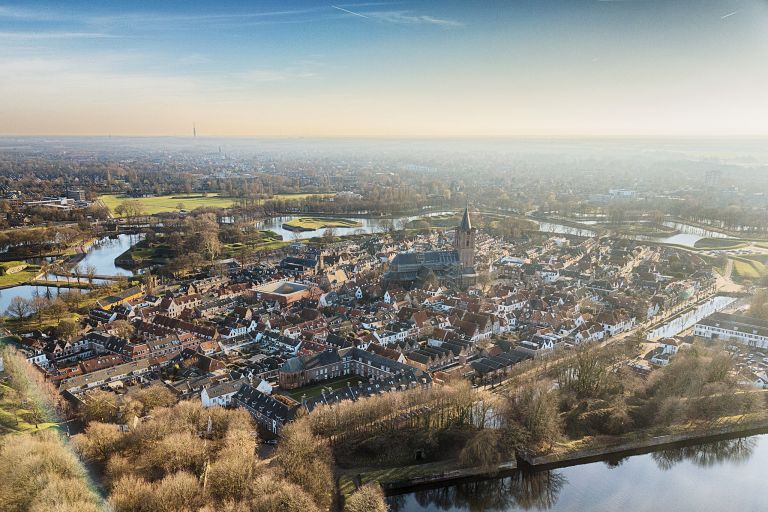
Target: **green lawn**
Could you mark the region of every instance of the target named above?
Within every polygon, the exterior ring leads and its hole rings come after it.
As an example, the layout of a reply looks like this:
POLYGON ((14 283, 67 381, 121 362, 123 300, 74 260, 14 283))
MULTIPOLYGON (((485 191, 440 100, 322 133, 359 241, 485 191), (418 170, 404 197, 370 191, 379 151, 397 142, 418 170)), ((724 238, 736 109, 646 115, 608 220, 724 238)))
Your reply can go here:
POLYGON ((328 228, 349 228, 360 227, 363 225, 359 222, 345 219, 331 218, 300 217, 283 224, 284 229, 293 229, 303 231, 310 231, 328 228))
POLYGON ((766 274, 766 266, 759 261, 751 260, 744 258, 732 257, 733 263, 733 269, 737 278, 754 280, 759 278, 766 274))
POLYGON ((320 382, 316 384, 292 390, 279 391, 280 393, 300 402, 304 394, 308 398, 319 396, 324 388, 338 389, 345 386, 349 383, 353 386, 357 385, 358 382, 362 380, 360 377, 353 375, 332 380, 320 382))
MULTIPOLYGON (((136 198, 144 207, 146 214, 153 215, 159 213, 177 211, 177 205, 182 204, 184 209, 191 210, 200 207, 228 208, 235 204, 237 198, 222 197, 217 194, 209 194, 205 197, 198 193, 189 195, 181 194, 136 198)), ((122 195, 109 194, 100 196, 99 199, 111 212, 121 203, 132 198, 122 195)), ((334 194, 299 194, 275 194, 274 199, 290 200, 295 199, 303 199, 312 196, 330 196, 334 194)))

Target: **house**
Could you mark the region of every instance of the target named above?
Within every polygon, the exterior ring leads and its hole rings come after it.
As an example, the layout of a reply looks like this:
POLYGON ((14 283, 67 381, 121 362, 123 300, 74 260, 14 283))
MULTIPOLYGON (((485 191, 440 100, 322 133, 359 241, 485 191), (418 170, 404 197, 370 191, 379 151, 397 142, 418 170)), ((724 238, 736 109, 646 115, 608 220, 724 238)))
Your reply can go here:
POLYGON ((200 394, 202 404, 205 408, 218 406, 225 407, 230 405, 233 397, 248 380, 246 379, 239 379, 220 383, 210 386, 205 387, 200 394))
POLYGON ((698 322, 694 327, 694 335, 710 339, 738 342, 751 347, 768 349, 768 321, 746 316, 722 313, 715 313, 698 322))
POLYGON ((97 301, 97 306, 105 310, 109 310, 116 306, 140 299, 143 297, 143 290, 141 286, 134 286, 116 294, 97 301))
POLYGON ((192 294, 175 297, 167 297, 161 300, 159 308, 164 311, 166 315, 172 318, 177 318, 184 310, 193 309, 201 305, 202 301, 202 296, 197 294, 192 294))
POLYGON ((81 375, 66 379, 61 382, 60 388, 74 394, 96 387, 106 384, 142 375, 150 370, 150 366, 149 361, 145 359, 114 366, 88 374, 81 375))
POLYGON ((272 433, 277 434, 287 422, 295 418, 299 406, 298 402, 282 395, 273 395, 265 394, 247 383, 242 385, 232 398, 232 403, 247 410, 259 425, 272 433))

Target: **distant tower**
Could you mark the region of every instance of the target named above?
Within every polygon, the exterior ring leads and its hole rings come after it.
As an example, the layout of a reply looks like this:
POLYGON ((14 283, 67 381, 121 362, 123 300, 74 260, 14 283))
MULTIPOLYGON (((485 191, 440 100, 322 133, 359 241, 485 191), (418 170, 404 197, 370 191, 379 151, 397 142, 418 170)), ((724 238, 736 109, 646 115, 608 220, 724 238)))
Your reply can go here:
POLYGON ((470 215, 467 207, 464 212, 460 225, 456 228, 456 232, 454 246, 459 256, 460 261, 463 267, 474 267, 475 245, 475 239, 476 229, 472 227, 471 222, 470 215))
POLYGON ((196 126, 194 122, 193 124, 193 137, 197 138, 196 137, 196 126))

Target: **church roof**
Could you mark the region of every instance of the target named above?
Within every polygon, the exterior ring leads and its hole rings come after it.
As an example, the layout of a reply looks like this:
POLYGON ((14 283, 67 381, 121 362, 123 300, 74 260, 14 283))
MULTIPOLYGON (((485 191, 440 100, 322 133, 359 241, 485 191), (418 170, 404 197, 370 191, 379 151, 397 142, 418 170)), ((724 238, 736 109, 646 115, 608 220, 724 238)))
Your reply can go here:
POLYGON ((472 229, 470 217, 468 210, 468 206, 464 212, 460 226, 459 226, 461 230, 465 231, 469 231, 472 229))

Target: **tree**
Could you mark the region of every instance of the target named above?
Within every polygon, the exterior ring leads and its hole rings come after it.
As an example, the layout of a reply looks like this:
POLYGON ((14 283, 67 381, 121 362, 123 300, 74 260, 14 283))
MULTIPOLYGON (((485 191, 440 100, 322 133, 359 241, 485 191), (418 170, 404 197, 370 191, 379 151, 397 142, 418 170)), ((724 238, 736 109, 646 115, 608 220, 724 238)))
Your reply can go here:
POLYGON ((93 421, 88 423, 84 434, 78 435, 74 437, 79 452, 87 459, 103 461, 107 459, 109 455, 118 449, 118 446, 123 439, 124 435, 118 429, 117 425, 97 421, 93 421))
POLYGON ((76 320, 70 319, 63 319, 59 321, 56 329, 56 333, 59 338, 65 340, 70 340, 74 338, 79 331, 79 324, 76 320))
POLYGON ((326 510, 331 506, 331 490, 333 486, 333 477, 330 464, 331 454, 327 441, 313 434, 307 421, 296 421, 283 428, 282 439, 277 451, 275 460, 278 470, 285 479, 302 487, 312 496, 319 507, 326 510))
POLYGON ((204 252, 208 257, 210 261, 215 260, 219 255, 221 251, 221 242, 220 242, 217 234, 208 232, 203 235, 202 240, 202 247, 204 252))
POLYGON ((384 499, 384 494, 380 486, 376 483, 369 483, 356 490, 346 501, 344 509, 345 512, 387 512, 388 507, 384 499))
POLYGON ((177 402, 176 396, 168 389, 162 385, 153 385, 137 391, 134 395, 135 399, 142 403, 146 412, 147 411, 159 407, 169 407, 177 402))
POLYGON ((130 340, 133 336, 135 332, 135 328, 131 323, 126 320, 121 320, 114 321, 110 325, 110 329, 113 334, 118 337, 130 340))
POLYGON ((81 412, 85 421, 111 421, 115 419, 118 411, 117 398, 115 394, 99 390, 88 394, 85 402, 81 407, 81 412))
POLYGON ((15 296, 11 301, 7 309, 7 313, 12 316, 16 317, 19 321, 23 323, 26 318, 32 313, 32 308, 30 301, 20 296, 15 296))
POLYGON ((47 308, 49 304, 49 300, 44 297, 45 296, 36 295, 28 302, 30 303, 31 313, 32 316, 40 317, 47 308))
POLYGON ((61 319, 67 312, 67 307, 63 300, 57 297, 56 299, 50 300, 46 309, 45 313, 57 321, 61 319))
POLYGON ((335 238, 335 229, 331 227, 329 227, 324 231, 322 239, 323 238, 324 243, 328 244, 333 242, 335 238))
POLYGON ((85 273, 87 277, 89 285, 93 287, 93 281, 97 271, 96 267, 91 264, 86 266, 85 273))
POLYGON ((559 416, 557 397, 555 392, 547 389, 544 385, 529 384, 510 394, 503 414, 507 422, 507 428, 513 430, 521 427, 531 442, 535 446, 551 445, 562 436, 562 428, 559 416))

